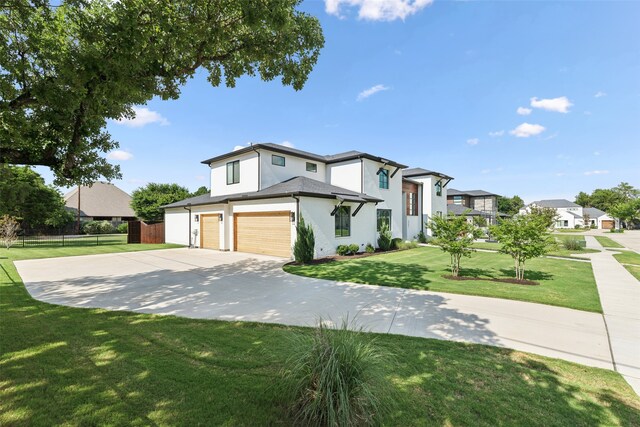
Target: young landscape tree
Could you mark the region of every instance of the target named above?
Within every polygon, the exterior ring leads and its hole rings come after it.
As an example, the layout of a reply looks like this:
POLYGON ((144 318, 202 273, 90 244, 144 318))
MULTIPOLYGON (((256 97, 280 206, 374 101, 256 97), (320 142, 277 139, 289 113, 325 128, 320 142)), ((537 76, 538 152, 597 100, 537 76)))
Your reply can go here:
POLYGON ((8 249, 13 245, 18 238, 18 233, 20 229, 19 223, 14 218, 10 216, 5 214, 0 219, 0 243, 8 249))
POLYGON ((169 184, 149 183, 144 187, 138 188, 132 192, 132 197, 131 206, 138 217, 145 221, 159 221, 163 219, 164 213, 162 206, 186 199, 191 196, 190 192, 186 188, 176 184, 169 184))
POLYGON ((49 166, 59 185, 89 184, 102 176, 108 179, 119 177, 119 167, 106 161, 104 154, 117 148, 118 144, 105 129, 107 121, 135 117, 134 106, 144 104, 152 99, 178 99, 182 86, 200 70, 206 71, 207 79, 212 86, 234 87, 237 79, 244 75, 256 76, 267 82, 280 77, 283 84, 298 90, 302 88, 317 61, 325 40, 318 19, 298 10, 301 0, 266 0, 256 1, 234 0, 175 0, 171 1, 105 0, 80 1, 76 0, 7 0, 0 9, 0 114, 0 163, 49 166))
POLYGON ((500 252, 510 255, 513 259, 515 264, 515 274, 517 280, 524 280, 525 270, 525 264, 527 260, 544 255, 547 251, 550 243, 549 224, 549 217, 535 212, 532 212, 527 214, 517 215, 512 218, 501 221, 499 224, 491 227, 491 232, 501 245, 500 252))
POLYGON ((451 260, 451 272, 454 277, 459 276, 461 258, 464 256, 469 258, 474 250, 471 246, 475 240, 481 236, 481 230, 473 224, 468 222, 464 212, 461 216, 450 215, 446 217, 434 216, 427 225, 432 231, 434 239, 432 239, 430 243, 437 245, 445 252, 449 253, 451 260))

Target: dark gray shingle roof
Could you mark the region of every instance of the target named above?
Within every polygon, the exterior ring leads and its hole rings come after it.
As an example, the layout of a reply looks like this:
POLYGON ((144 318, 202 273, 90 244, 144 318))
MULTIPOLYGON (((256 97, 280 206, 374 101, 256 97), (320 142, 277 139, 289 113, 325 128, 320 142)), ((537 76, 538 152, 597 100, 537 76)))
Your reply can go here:
POLYGON ((407 178, 423 176, 427 176, 430 175, 448 179, 453 179, 453 178, 445 174, 439 172, 428 170, 421 168, 408 168, 403 170, 403 177, 407 178))
POLYGON ((600 217, 606 215, 606 212, 603 211, 596 208, 583 208, 583 215, 588 215, 591 219, 595 219, 600 217))
POLYGON ((255 200, 281 197, 300 196, 305 196, 322 198, 341 199, 354 202, 379 202, 383 200, 361 193, 356 192, 312 179, 304 177, 295 177, 256 192, 239 193, 230 195, 218 196, 212 197, 208 195, 198 196, 163 206, 163 208, 186 207, 189 203, 193 206, 198 205, 215 204, 246 200, 255 200))
POLYGON ((462 205, 452 204, 447 204, 447 210, 448 214, 458 215, 475 216, 479 216, 483 215, 482 212, 478 211, 462 205))
POLYGON ((555 208, 579 207, 580 205, 565 199, 550 199, 546 200, 535 201, 532 203, 540 207, 555 208))
POLYGON ((447 196, 458 195, 466 195, 474 197, 493 196, 498 196, 497 194, 488 192, 483 190, 459 190, 451 188, 450 187, 447 191, 447 196))
POLYGON ((255 150, 262 149, 278 152, 284 154, 288 154, 325 163, 335 163, 353 159, 364 158, 388 164, 395 167, 405 168, 408 166, 381 157, 372 155, 367 153, 354 150, 331 155, 321 155, 273 143, 258 143, 251 146, 227 153, 202 161, 203 164, 210 164, 214 162, 222 160, 242 154, 248 153, 255 150))

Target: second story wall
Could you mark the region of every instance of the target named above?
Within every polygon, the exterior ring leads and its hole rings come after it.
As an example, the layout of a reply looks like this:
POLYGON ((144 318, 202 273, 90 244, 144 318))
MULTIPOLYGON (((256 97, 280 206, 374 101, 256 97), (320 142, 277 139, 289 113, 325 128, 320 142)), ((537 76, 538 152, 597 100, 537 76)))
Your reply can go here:
POLYGON ((497 212, 497 204, 495 196, 486 196, 481 197, 472 197, 472 208, 479 211, 484 212, 497 212))
POLYGON ((326 181, 326 168, 324 163, 281 153, 274 152, 262 149, 260 149, 261 190, 294 177, 301 176, 324 182, 326 181), (284 167, 280 163, 284 157, 284 167), (315 165, 315 172, 313 171, 315 165))
POLYGON ((358 193, 362 192, 362 186, 361 182, 362 178, 361 159, 354 159, 343 162, 330 164, 326 167, 327 169, 326 182, 358 193))
POLYGON ((388 209, 392 210, 391 221, 391 231, 394 237, 402 237, 403 227, 403 205, 402 184, 402 172, 400 169, 392 178, 391 176, 396 169, 394 166, 386 166, 384 169, 388 171, 388 188, 381 188, 380 183, 380 176, 377 172, 384 164, 368 159, 363 159, 364 181, 364 193, 385 200, 377 204, 377 209, 388 209))
POLYGON ((258 191, 258 156, 256 152, 251 152, 217 162, 211 164, 211 196, 216 196, 240 193, 258 191), (234 170, 238 167, 235 177, 231 176, 228 182, 227 175, 228 168, 234 170), (237 162, 229 168, 227 164, 237 162))

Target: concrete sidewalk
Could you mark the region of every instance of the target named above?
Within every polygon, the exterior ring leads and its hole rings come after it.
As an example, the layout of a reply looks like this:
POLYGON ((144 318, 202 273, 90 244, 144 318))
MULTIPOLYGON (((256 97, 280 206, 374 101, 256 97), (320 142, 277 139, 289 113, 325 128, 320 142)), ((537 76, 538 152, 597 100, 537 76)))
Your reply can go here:
POLYGON ((613 366, 604 320, 600 314, 519 301, 344 283, 301 277, 285 273, 281 267, 284 261, 268 257, 203 250, 172 249, 168 250, 21 261, 15 263, 29 293, 35 298, 43 301, 77 307, 90 307, 233 321, 249 321, 308 326, 314 325, 318 317, 338 321, 346 316, 357 317, 357 323, 372 331, 506 347, 612 370, 613 366))
MULTIPOLYGON (((612 255, 618 252, 606 251, 599 253, 588 254, 592 261, 593 272, 596 280, 609 336, 615 369, 620 372, 639 395, 640 393, 640 282, 633 277, 612 255)), ((602 247, 593 236, 585 236, 587 247, 602 249, 602 247)))

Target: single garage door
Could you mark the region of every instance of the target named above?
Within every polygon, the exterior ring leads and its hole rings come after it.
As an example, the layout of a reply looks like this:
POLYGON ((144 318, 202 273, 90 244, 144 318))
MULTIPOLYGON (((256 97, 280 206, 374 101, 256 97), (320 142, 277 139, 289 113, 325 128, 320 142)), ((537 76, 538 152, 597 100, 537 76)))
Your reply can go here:
POLYGON ((200 247, 210 249, 220 249, 219 238, 219 231, 220 223, 218 214, 202 214, 200 217, 200 247))
POLYGON ((602 220, 602 228, 605 229, 610 229, 614 228, 614 221, 612 220, 602 220))
POLYGON ((240 213, 234 214, 235 251, 269 255, 288 258, 291 256, 291 232, 290 211, 277 211, 275 212, 262 212, 240 213))

